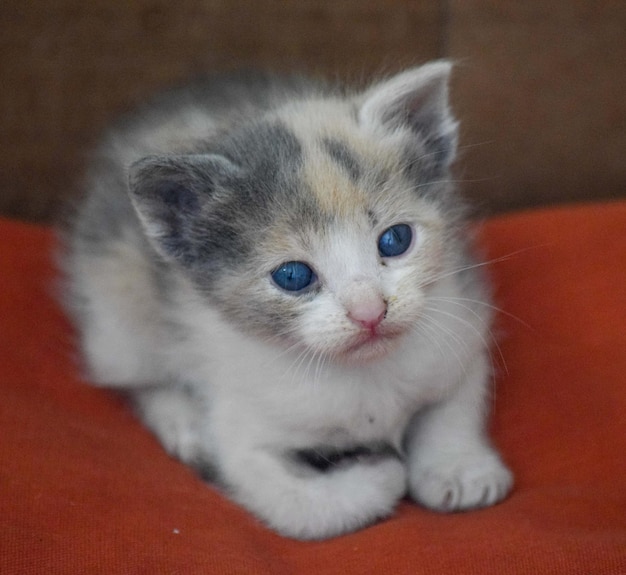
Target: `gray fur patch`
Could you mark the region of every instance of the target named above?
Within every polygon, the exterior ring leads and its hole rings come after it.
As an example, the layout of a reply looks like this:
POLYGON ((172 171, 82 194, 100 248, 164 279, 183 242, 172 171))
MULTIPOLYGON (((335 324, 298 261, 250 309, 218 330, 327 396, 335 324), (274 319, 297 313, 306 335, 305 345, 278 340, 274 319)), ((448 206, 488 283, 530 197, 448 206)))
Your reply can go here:
POLYGON ((240 230, 241 233, 255 233, 259 237, 272 222, 280 221, 295 230, 318 223, 322 215, 319 205, 300 175, 304 161, 302 146, 294 133, 282 122, 268 122, 254 125, 235 135, 221 144, 219 152, 243 168, 242 176, 231 183, 233 194, 231 207, 246 224, 246 230, 240 230))
POLYGON ((297 138, 281 123, 261 123, 237 132, 223 140, 208 153, 142 160, 140 169, 134 172, 132 192, 137 207, 147 222, 147 230, 152 223, 160 232, 158 239, 164 253, 172 255, 197 281, 204 291, 211 291, 214 284, 219 281, 222 271, 233 270, 245 265, 267 229, 281 210, 303 215, 315 212, 314 207, 307 201, 298 177, 302 161, 302 150, 297 138))
POLYGON ((215 152, 241 169, 224 179, 219 193, 202 215, 201 223, 206 237, 198 238, 207 257, 193 264, 192 275, 197 285, 229 319, 246 330, 265 335, 287 334, 300 315, 301 305, 293 298, 277 294, 275 301, 260 301, 247 292, 248 286, 258 272, 254 263, 261 254, 256 253, 270 231, 278 226, 282 234, 299 234, 304 229, 322 225, 323 216, 315 198, 301 178, 301 170, 304 161, 302 147, 296 136, 281 122, 260 122, 235 133, 221 141, 215 152), (222 284, 225 274, 232 278, 239 278, 236 289, 230 282, 225 290, 222 284))
POLYGON ((219 152, 243 168, 260 184, 255 193, 266 193, 272 188, 267 185, 274 183, 277 175, 293 174, 301 168, 303 158, 301 145, 296 136, 282 122, 263 122, 249 126, 234 134, 220 143, 219 152))

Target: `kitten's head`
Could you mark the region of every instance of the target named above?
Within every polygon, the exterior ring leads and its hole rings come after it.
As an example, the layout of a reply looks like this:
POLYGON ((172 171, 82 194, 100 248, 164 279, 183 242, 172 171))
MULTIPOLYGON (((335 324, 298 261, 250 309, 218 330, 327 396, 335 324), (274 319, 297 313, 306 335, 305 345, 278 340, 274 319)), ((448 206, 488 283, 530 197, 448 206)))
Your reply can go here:
POLYGON ((359 94, 347 96, 314 94, 283 102, 248 125, 238 127, 211 146, 210 154, 148 157, 131 167, 131 198, 149 239, 162 258, 183 270, 210 302, 241 329, 286 345, 349 362, 370 360, 384 355, 414 327, 423 310, 428 287, 456 255, 454 235, 458 209, 447 176, 456 151, 457 125, 449 112, 447 94, 449 63, 437 62, 392 77, 359 94))

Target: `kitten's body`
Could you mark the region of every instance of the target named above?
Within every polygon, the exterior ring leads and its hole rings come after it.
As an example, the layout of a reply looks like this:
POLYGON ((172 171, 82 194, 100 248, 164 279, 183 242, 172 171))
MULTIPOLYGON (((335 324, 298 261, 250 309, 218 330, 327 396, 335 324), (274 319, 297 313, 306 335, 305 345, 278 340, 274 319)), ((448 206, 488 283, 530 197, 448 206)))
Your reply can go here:
POLYGON ((343 95, 299 79, 279 80, 264 76, 223 79, 164 97, 114 130, 102 148, 68 242, 66 266, 71 288, 71 303, 94 381, 130 391, 144 420, 171 453, 211 475, 234 498, 284 534, 301 538, 322 538, 353 530, 388 514, 406 491, 423 504, 444 511, 492 504, 507 493, 512 479, 485 437, 483 420, 490 376, 488 353, 490 308, 488 291, 468 252, 462 205, 449 183, 448 172, 456 147, 456 126, 447 109, 447 63, 434 63, 388 80, 361 94, 343 95), (296 291, 279 287, 276 272, 286 262, 304 262, 313 273, 310 284, 296 291), (412 229, 410 245, 391 257, 381 245, 383 235, 400 223, 412 229))

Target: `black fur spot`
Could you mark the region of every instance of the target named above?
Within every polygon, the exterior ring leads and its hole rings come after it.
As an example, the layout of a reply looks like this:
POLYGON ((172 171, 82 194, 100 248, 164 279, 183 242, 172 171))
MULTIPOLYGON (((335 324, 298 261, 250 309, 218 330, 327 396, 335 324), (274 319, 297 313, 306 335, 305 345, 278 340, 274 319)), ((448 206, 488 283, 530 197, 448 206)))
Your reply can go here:
POLYGON ((293 452, 293 458, 300 464, 308 466, 322 473, 332 471, 332 469, 340 465, 354 463, 374 458, 387 457, 398 457, 397 452, 388 443, 373 443, 367 444, 355 445, 343 448, 332 446, 317 446, 312 448, 300 449, 293 452))

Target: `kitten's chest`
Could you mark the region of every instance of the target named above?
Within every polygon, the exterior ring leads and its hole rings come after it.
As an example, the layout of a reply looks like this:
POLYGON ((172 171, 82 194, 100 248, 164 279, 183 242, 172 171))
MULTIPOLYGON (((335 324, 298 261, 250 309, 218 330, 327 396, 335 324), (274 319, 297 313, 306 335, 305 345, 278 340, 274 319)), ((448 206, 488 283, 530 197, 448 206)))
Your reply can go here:
MULTIPOLYGON (((358 366, 337 365, 326 361, 304 363, 296 350, 292 355, 281 353, 251 338, 246 338, 224 326, 220 338, 211 338, 211 347, 202 346, 193 357, 199 358, 193 371, 187 370, 199 391, 208 395, 211 411, 207 419, 208 433, 245 435, 255 444, 309 445, 313 443, 327 441, 332 443, 382 441, 398 444, 410 418, 423 405, 445 397, 458 378, 458 369, 454 369, 426 343, 408 337, 392 354, 380 361, 358 366)), ((197 337, 198 343, 207 340, 197 337)))
MULTIPOLYGON (((392 371, 379 365, 356 369, 328 368, 301 377, 281 375, 279 366, 275 364, 259 378, 262 373, 257 369, 255 382, 249 381, 250 385, 224 388, 215 399, 218 419, 229 419, 229 424, 273 443, 304 445, 317 442, 339 445, 360 442, 384 442, 399 445, 409 420, 417 410, 441 392, 441 380, 438 385, 431 384, 423 375, 403 370, 397 364, 392 371)), ((238 382, 245 381, 245 374, 240 374, 238 382)))

